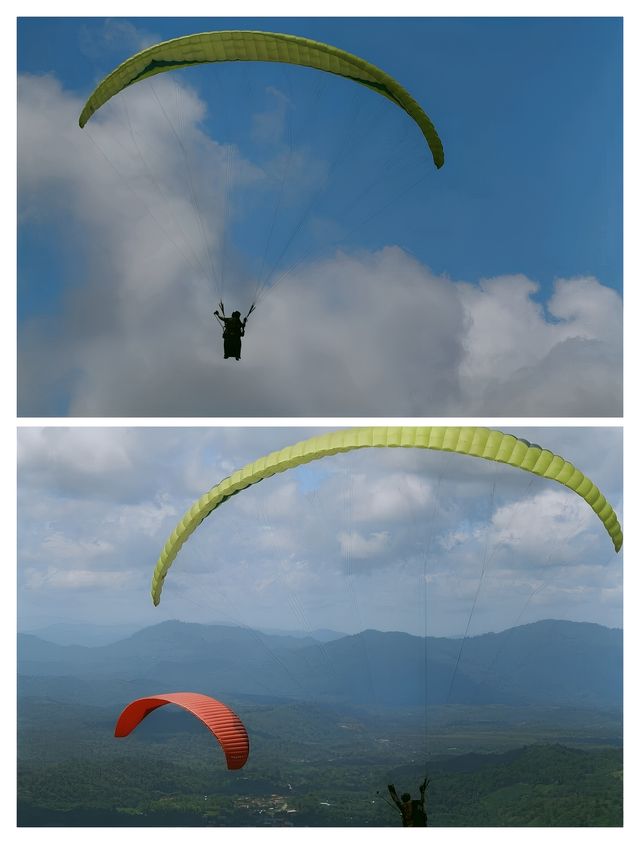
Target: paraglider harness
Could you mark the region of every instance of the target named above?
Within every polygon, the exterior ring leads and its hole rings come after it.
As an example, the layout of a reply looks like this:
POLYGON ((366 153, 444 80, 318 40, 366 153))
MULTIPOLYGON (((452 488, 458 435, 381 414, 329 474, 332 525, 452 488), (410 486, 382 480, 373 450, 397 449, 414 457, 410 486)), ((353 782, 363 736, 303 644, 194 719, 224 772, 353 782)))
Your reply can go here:
POLYGON ((255 303, 252 304, 244 320, 240 320, 240 314, 238 311, 234 312, 231 318, 226 317, 223 302, 219 301, 220 314, 217 310, 213 312, 223 329, 224 351, 225 358, 231 357, 240 358, 240 353, 241 339, 244 335, 248 318, 255 309, 255 303), (238 318, 236 322, 234 318, 237 313, 238 318))
POLYGON ((402 794, 402 801, 397 793, 394 784, 388 784, 388 790, 392 798, 394 807, 402 814, 402 827, 418 827, 427 826, 427 815, 425 805, 425 794, 430 781, 426 776, 420 787, 420 799, 412 800, 410 794, 402 794))

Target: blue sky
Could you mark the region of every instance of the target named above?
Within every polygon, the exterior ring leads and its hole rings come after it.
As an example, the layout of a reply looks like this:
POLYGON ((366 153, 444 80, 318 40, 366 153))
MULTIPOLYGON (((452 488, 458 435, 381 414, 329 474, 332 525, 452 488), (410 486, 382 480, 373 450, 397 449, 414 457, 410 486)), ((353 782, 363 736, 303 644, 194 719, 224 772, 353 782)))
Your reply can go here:
MULTIPOLYGON (((322 431, 308 428, 44 428, 20 428, 18 440, 18 624, 22 631, 62 622, 144 626, 172 618, 201 623, 242 623, 254 628, 309 629, 328 627, 352 634, 366 627, 424 635, 426 598, 429 635, 461 635, 468 623, 471 636, 549 617, 622 627, 622 562, 597 516, 582 499, 558 484, 509 467, 458 455, 410 449, 369 449, 328 458, 269 478, 235 496, 204 521, 183 547, 168 574, 159 607, 154 608, 149 595, 152 571, 165 541, 192 503, 228 474, 263 455, 322 431)), ((621 428, 524 428, 515 432, 568 458, 595 482, 614 507, 623 525, 621 428)))
MULTIPOLYGON (((18 29, 18 72, 55 74, 67 89, 84 95, 137 45, 116 38, 119 25, 129 24, 159 40, 211 29, 261 29, 287 32, 328 42, 367 58, 400 79, 432 116, 446 145, 447 169, 431 179, 427 187, 443 219, 442 229, 421 255, 433 269, 470 280, 519 271, 547 286, 558 276, 592 274, 618 290, 622 285, 621 223, 622 171, 622 23, 620 19, 395 19, 382 23, 377 19, 157 18, 103 20, 92 18, 21 19, 18 29)), ((189 82, 197 85, 196 72, 189 71, 189 82)))
MULTIPOLYGON (((27 415, 212 415, 520 415, 608 416, 621 413, 622 163, 622 23, 620 19, 114 18, 22 18, 18 25, 19 119, 19 217, 20 413, 27 415), (94 85, 117 64, 144 46, 179 35, 221 28, 265 29, 299 34, 334 44, 369 59, 397 78, 426 109, 444 141, 446 165, 436 172, 417 129, 400 110, 364 89, 329 77, 317 94, 317 74, 274 69, 199 68, 155 78, 154 87, 126 93, 129 105, 107 103, 83 132, 71 124, 94 85), (221 289, 211 279, 224 271, 227 303, 267 257, 267 264, 288 244, 287 224, 296 238, 271 282, 293 265, 293 272, 264 297, 248 332, 241 372, 224 365, 210 315, 221 289), (181 97, 195 190, 175 181, 185 162, 164 157, 144 186, 146 213, 122 188, 141 183, 132 146, 122 159, 117 149, 124 108, 144 166, 159 159, 174 129, 145 110, 145 102, 181 97), (196 213, 179 221, 192 245, 184 245, 173 217, 163 218, 168 190, 174 202, 195 197, 196 213), (371 188, 370 173, 391 158, 389 174, 371 188), (307 199, 326 181, 330 186, 306 216, 307 199), (381 346, 381 325, 402 338, 381 346), (332 171, 334 155, 346 145, 348 153, 332 171), (578 386, 567 396, 567 372, 578 386), (124 373, 137 382, 129 392, 124 373), (154 338, 162 324, 162 349, 154 338), (43 134, 52 148, 42 154, 43 134), (43 348, 51 357, 42 369, 43 348), (280 193, 283 167, 288 181, 280 193)), ((243 292, 232 306, 246 308, 250 300, 243 292)))

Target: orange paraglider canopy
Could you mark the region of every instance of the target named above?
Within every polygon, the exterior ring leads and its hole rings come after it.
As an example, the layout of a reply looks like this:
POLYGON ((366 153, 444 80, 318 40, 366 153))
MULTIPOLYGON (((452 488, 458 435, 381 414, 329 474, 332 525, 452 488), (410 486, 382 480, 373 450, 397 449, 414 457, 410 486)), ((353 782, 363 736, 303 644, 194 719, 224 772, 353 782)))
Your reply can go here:
POLYGON ((167 704, 175 704, 190 712, 205 724, 218 741, 225 754, 228 769, 241 769, 246 762, 249 754, 249 739, 246 729, 236 714, 226 705, 208 696, 197 693, 182 692, 156 695, 136 700, 127 705, 120 715, 115 728, 115 737, 124 737, 130 734, 146 716, 156 709, 167 704))

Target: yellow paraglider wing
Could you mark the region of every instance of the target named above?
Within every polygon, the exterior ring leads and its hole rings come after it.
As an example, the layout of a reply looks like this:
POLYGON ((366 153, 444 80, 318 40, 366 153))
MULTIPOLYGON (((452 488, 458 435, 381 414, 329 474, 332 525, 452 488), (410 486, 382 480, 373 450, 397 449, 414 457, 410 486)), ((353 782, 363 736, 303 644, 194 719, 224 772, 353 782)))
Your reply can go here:
POLYGON ((370 427, 342 430, 314 437, 272 453, 253 462, 224 479, 198 500, 183 517, 165 544, 154 571, 151 592, 154 604, 158 605, 167 572, 184 543, 206 517, 226 500, 242 490, 270 476, 330 455, 362 448, 390 447, 419 448, 453 452, 507 464, 557 482, 571 489, 588 503, 603 523, 617 552, 622 545, 622 530, 612 507, 592 481, 562 457, 520 438, 484 427, 435 427, 370 427))
POLYGON ((220 31, 188 35, 157 44, 138 53, 123 62, 98 85, 85 104, 79 120, 80 128, 84 126, 91 117, 105 102, 128 86, 153 75, 174 69, 205 63, 233 61, 252 61, 275 62, 304 66, 344 77, 366 86, 397 104, 416 122, 428 143, 436 167, 440 168, 444 162, 443 146, 433 124, 421 107, 395 79, 371 63, 336 47, 298 36, 276 33, 252 31, 220 31))

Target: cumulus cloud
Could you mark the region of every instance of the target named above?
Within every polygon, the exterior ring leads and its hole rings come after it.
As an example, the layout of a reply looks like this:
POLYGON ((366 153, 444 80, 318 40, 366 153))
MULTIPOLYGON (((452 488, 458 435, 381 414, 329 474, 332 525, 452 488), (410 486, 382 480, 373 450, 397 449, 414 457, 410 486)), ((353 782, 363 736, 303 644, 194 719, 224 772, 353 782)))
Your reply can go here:
POLYGON ((468 504, 458 509, 453 522, 455 526, 451 531, 446 523, 436 542, 451 558, 465 565, 473 566, 475 561, 482 560, 484 565, 491 570, 512 576, 520 569, 537 570, 543 573, 548 569, 588 561, 590 548, 604 539, 600 523, 583 500, 570 491, 546 486, 541 489, 532 489, 523 497, 497 502, 483 519, 465 525, 460 516, 469 512, 468 504))
POLYGON ((427 480, 416 475, 408 473, 395 473, 391 472, 380 478, 372 479, 370 475, 354 475, 348 481, 342 497, 346 504, 351 507, 351 513, 354 521, 394 521, 411 518, 416 512, 424 513, 433 501, 431 487, 427 480))
POLYGON ((120 589, 128 585, 131 576, 125 572, 117 572, 97 571, 86 569, 79 569, 63 570, 49 569, 45 572, 31 569, 26 572, 26 587, 32 590, 47 589, 79 591, 97 589, 102 590, 120 589))
POLYGON ((366 559, 372 557, 378 556, 386 550, 389 544, 389 533, 385 531, 383 532, 375 532, 365 537, 359 531, 342 532, 337 535, 343 557, 352 557, 356 559, 366 559))
POLYGON ((161 496, 157 496, 155 500, 131 505, 122 505, 105 517, 105 525, 107 530, 117 530, 120 536, 142 534, 143 536, 155 538, 162 527, 168 520, 177 516, 178 512, 174 504, 166 500, 161 496))
POLYGON ((45 428, 25 428, 18 442, 18 463, 22 472, 41 471, 44 467, 49 472, 65 473, 72 476, 89 476, 95 481, 98 477, 104 478, 105 473, 117 473, 126 472, 131 466, 131 458, 127 442, 130 438, 129 432, 119 428, 113 428, 109 431, 87 428, 79 429, 70 437, 67 429, 45 428))
POLYGON ((554 554, 556 564, 560 560, 574 559, 584 552, 588 534, 600 527, 593 519, 592 514, 581 499, 569 491, 549 489, 522 501, 513 502, 499 508, 492 518, 490 526, 486 529, 490 535, 490 541, 496 546, 503 546, 510 551, 529 558, 533 556, 540 561, 548 559, 549 555, 554 554), (579 536, 583 541, 577 543, 579 536))
POLYGON ((280 90, 273 86, 268 86, 266 92, 269 97, 269 107, 254 115, 252 119, 252 133, 257 140, 277 143, 281 141, 285 130, 287 111, 291 104, 289 98, 280 90))
POLYGON ((622 376, 622 304, 619 295, 592 278, 561 279, 556 282, 553 295, 544 307, 533 299, 539 286, 522 276, 486 280, 476 287, 464 284, 459 287, 467 318, 466 356, 460 372, 477 415, 501 412, 507 415, 588 415, 585 408, 591 402, 595 415, 609 416, 621 414, 622 376), (502 411, 496 408, 499 400, 502 411))
MULTIPOLYGON (((134 86, 80 132, 76 124, 82 101, 62 88, 54 77, 21 77, 18 102, 20 223, 53 226, 68 257, 67 274, 52 312, 26 317, 19 331, 19 412, 24 415, 131 416, 348 416, 527 415, 618 416, 621 412, 621 303, 619 295, 593 278, 559 279, 548 301, 541 301, 538 285, 523 276, 507 276, 470 284, 437 275, 392 243, 372 251, 337 251, 298 266, 260 301, 245 338, 242 364, 222 360, 220 332, 211 317, 218 298, 214 285, 221 266, 242 262, 222 236, 230 213, 225 200, 230 190, 210 191, 192 181, 172 127, 178 121, 169 104, 180 101, 181 131, 196 173, 206 172, 211 184, 242 186, 246 203, 231 211, 238 216, 274 181, 266 166, 251 161, 236 148, 214 141, 201 130, 205 107, 194 92, 169 78, 154 81, 155 97, 134 86), (194 207, 192 188, 197 188, 198 208, 194 207)), ((299 166, 314 184, 322 181, 322 163, 306 160, 299 166)), ((309 227, 332 227, 332 220, 309 219, 309 227)), ((46 278, 29 281, 45 290, 46 278)), ((285 103, 274 96, 278 110, 285 103)))
POLYGON ((43 549, 50 557, 61 561, 81 559, 87 561, 111 554, 114 549, 114 545, 104 540, 96 539, 92 541, 71 539, 59 533, 54 533, 45 538, 43 545, 43 549))

